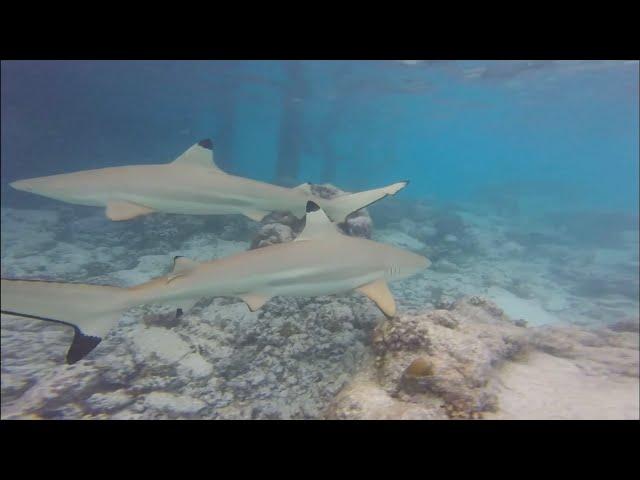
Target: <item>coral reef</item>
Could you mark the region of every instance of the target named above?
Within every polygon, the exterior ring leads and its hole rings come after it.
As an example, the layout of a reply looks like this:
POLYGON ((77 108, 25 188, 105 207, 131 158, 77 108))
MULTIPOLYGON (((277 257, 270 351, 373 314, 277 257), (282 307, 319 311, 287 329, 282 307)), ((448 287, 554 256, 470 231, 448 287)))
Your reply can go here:
POLYGON ((2 364, 3 418, 114 418, 232 418, 318 418, 337 391, 343 386, 366 354, 366 344, 380 314, 363 296, 337 298, 319 297, 308 301, 275 299, 258 312, 250 313, 242 302, 228 299, 216 299, 208 305, 198 307, 166 327, 161 318, 171 313, 161 307, 134 309, 88 358, 76 365, 64 365, 64 357, 72 332, 65 327, 3 315, 2 320, 2 364))
MULTIPOLYGON (((452 231, 437 233, 433 208, 389 198, 397 216, 386 223, 377 219, 373 239, 425 254, 428 249, 443 252, 423 274, 391 284, 400 315, 385 321, 373 303, 360 294, 304 299, 275 298, 252 314, 240 300, 227 298, 204 299, 178 319, 171 307, 149 306, 130 310, 97 350, 76 365, 63 364, 72 331, 62 325, 2 315, 2 418, 423 418, 561 418, 626 418, 638 401, 630 393, 637 385, 638 301, 612 288, 598 296, 578 288, 588 276, 637 285, 637 237, 629 236, 624 249, 585 249, 560 242, 554 232, 536 227, 535 241, 505 225, 501 219, 458 208, 452 231), (580 395, 607 405, 607 413, 579 401, 580 395), (474 248, 466 251, 458 246, 465 237, 474 248), (602 391, 613 391, 620 401, 608 399, 602 391), (565 400, 554 398, 567 385, 565 400), (563 408, 548 408, 551 401, 563 408), (528 390, 523 379, 532 380, 528 390)), ((52 210, 2 209, 2 276, 87 282, 131 286, 168 272, 174 254, 207 261, 271 242, 289 241, 305 223, 286 213, 272 213, 260 224, 240 216, 212 217, 151 216, 125 223, 107 221, 100 210, 65 206, 52 210)), ((362 218, 367 230, 373 224, 360 212, 355 218, 362 218)))
POLYGON ((335 399, 326 414, 328 418, 352 419, 417 418, 441 419, 518 418, 638 418, 639 338, 637 332, 618 332, 604 328, 592 330, 568 326, 545 326, 531 329, 511 320, 491 301, 474 296, 461 299, 449 310, 433 310, 420 315, 405 315, 385 321, 376 328, 373 339, 374 358, 335 399), (547 378, 555 383, 553 389, 542 388, 527 390, 526 384, 543 387, 547 378), (600 402, 607 403, 607 410, 597 409, 600 402), (587 380, 580 385, 576 371, 587 380), (607 386, 613 389, 616 396, 607 394, 607 386), (558 369, 550 375, 549 365, 558 369))

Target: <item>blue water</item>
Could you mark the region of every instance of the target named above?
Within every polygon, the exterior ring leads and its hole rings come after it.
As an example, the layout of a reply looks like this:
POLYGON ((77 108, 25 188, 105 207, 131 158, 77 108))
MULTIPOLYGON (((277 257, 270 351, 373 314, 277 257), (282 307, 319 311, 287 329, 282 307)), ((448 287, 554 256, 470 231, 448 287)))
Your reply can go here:
POLYGON ((300 61, 299 89, 290 81, 287 61, 16 61, 2 63, 2 200, 34 202, 35 197, 9 190, 6 183, 16 179, 105 166, 170 161, 199 138, 211 137, 225 155, 225 168, 232 173, 270 182, 277 181, 278 135, 283 109, 295 104, 302 112, 298 126, 300 167, 292 178, 317 183, 329 180, 350 191, 410 178, 412 187, 402 194, 409 198, 430 198, 445 202, 474 202, 488 192, 516 191, 522 204, 534 211, 558 209, 638 212, 638 61, 527 62, 521 61, 460 61, 405 63, 397 61, 300 61), (338 159, 335 175, 329 179, 324 172, 328 148, 338 159))

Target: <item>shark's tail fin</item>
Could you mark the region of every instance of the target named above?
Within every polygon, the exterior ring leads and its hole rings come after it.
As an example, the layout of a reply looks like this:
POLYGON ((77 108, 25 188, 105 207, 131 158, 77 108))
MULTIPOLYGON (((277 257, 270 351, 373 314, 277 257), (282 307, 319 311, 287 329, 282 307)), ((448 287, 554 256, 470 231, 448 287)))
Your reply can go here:
POLYGON ((104 336, 115 326, 123 311, 128 308, 127 301, 129 297, 127 289, 109 286, 41 281, 1 279, 1 313, 50 321, 65 324, 74 328, 74 337, 66 358, 68 363, 72 364, 80 360, 90 353, 101 341, 104 336))
POLYGON ((364 208, 389 195, 393 195, 405 187, 410 181, 402 181, 385 187, 349 194, 334 198, 330 200, 322 202, 322 206, 326 213, 333 222, 343 222, 348 215, 353 212, 364 208))

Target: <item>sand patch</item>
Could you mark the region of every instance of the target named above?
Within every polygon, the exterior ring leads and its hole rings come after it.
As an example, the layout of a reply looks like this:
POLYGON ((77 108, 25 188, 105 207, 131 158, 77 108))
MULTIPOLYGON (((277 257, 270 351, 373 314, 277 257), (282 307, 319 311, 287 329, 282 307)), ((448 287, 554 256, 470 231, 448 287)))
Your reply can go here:
POLYGON ((524 363, 516 362, 508 362, 501 369, 495 384, 500 406, 498 413, 484 414, 487 419, 640 419, 640 387, 638 379, 626 376, 596 375, 589 375, 572 360, 561 358, 542 352, 532 352, 524 363))

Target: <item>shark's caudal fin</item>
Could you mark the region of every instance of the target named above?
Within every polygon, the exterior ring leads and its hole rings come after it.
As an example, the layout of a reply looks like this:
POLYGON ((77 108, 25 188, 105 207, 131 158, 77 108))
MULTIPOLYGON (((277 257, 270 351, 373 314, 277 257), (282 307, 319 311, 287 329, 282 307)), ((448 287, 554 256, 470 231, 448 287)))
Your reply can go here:
POLYGON ((1 279, 1 313, 55 322, 68 325, 74 329, 74 337, 66 358, 68 363, 72 364, 88 355, 117 323, 123 311, 127 308, 128 293, 126 289, 108 286, 28 280, 17 280, 1 279))
POLYGON ((410 181, 403 181, 384 187, 345 195, 331 199, 322 203, 323 208, 331 220, 339 223, 344 221, 347 216, 351 213, 366 207, 387 196, 395 194, 407 185, 410 181))

